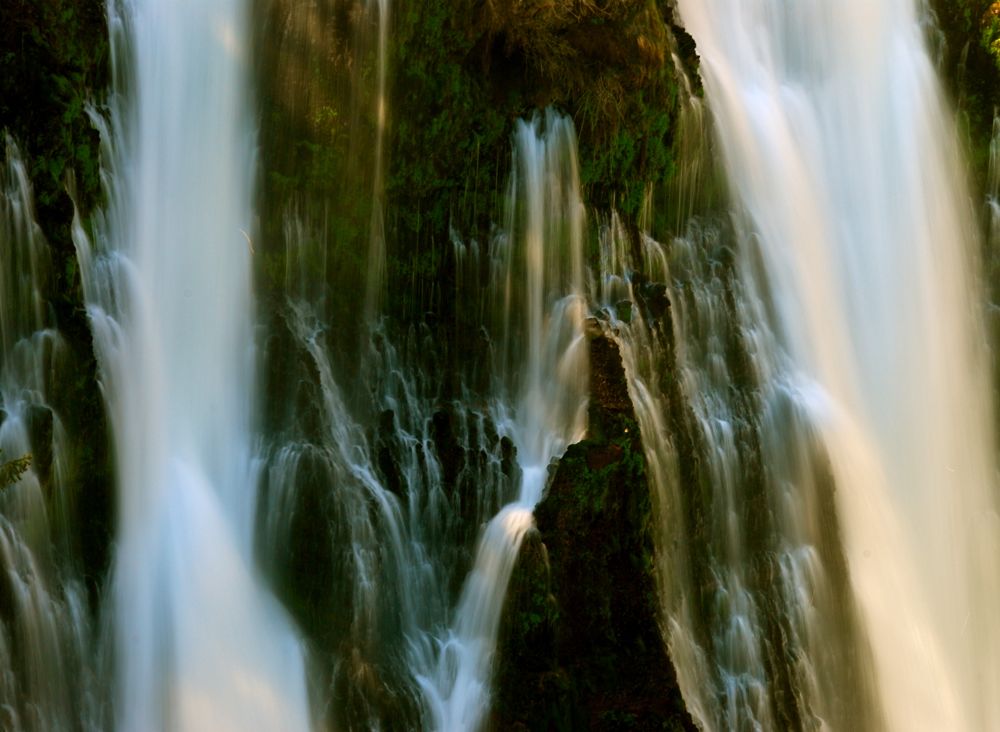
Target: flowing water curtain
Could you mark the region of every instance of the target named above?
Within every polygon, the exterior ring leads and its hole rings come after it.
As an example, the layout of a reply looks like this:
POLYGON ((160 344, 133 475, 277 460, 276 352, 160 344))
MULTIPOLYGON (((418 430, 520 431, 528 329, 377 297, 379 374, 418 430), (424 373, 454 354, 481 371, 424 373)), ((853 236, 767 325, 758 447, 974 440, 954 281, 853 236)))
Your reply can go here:
POLYGON ((398 657, 403 654, 400 624, 413 622, 413 604, 421 593, 407 584, 409 570, 422 564, 411 542, 400 496, 384 487, 366 431, 347 406, 335 373, 326 326, 301 302, 291 301, 286 315, 296 346, 316 375, 301 385, 316 400, 285 433, 276 436, 266 469, 260 540, 270 574, 312 643, 328 687, 320 693, 329 709, 328 720, 339 725, 376 725, 381 718, 404 720, 409 718, 406 681, 400 678, 398 657))
POLYGON ((96 658, 96 627, 75 549, 76 457, 60 415, 51 407, 52 391, 61 379, 71 378, 65 343, 52 324, 48 301, 52 255, 35 217, 32 190, 21 154, 13 140, 5 138, 5 168, 0 174, 0 369, 0 461, 28 456, 27 467, 13 484, 0 487, 0 593, 4 598, 0 621, 0 725, 6 729, 45 730, 101 725, 101 664, 96 658))
MULTIPOLYGON (((330 719, 345 724, 411 723, 416 683, 424 688, 423 703, 434 706, 440 692, 431 677, 455 650, 455 615, 475 615, 457 595, 473 551, 478 527, 517 495, 521 471, 513 462, 514 444, 520 441, 519 462, 529 461, 531 504, 540 497, 549 458, 582 433, 586 373, 582 343, 582 217, 573 132, 567 119, 553 114, 519 126, 515 158, 524 169, 511 183, 511 234, 491 242, 484 260, 470 254, 469 300, 480 303, 486 352, 497 356, 485 375, 472 368, 447 387, 439 362, 445 351, 426 322, 407 330, 387 321, 370 330, 371 342, 362 346, 367 365, 360 389, 345 390, 342 384, 354 382, 336 362, 345 340, 326 307, 330 285, 316 281, 314 263, 341 256, 327 226, 312 213, 285 214, 285 279, 278 342, 292 390, 288 403, 302 405, 279 421, 268 463, 262 518, 264 555, 273 558, 271 574, 324 661, 330 719), (305 562, 320 562, 320 588, 311 587, 305 562), (562 385, 554 394, 538 396, 544 383, 562 385), (521 310, 520 292, 531 293, 531 310, 521 310), (325 542, 328 548, 309 552, 306 542, 325 542), (282 558, 280 547, 287 542, 293 549, 282 558)), ((476 705, 488 699, 489 641, 471 652, 474 691, 461 698, 476 705)), ((507 580, 489 575, 479 594, 501 597, 493 609, 497 620, 507 580)), ((480 710, 468 719, 459 715, 443 721, 426 711, 427 724, 444 728, 478 724, 480 710)), ((530 510, 519 508, 521 531, 531 526, 530 510)), ((517 545, 503 539, 511 562, 517 545)), ((441 685, 456 683, 445 669, 441 685)))
POLYGON ((598 265, 591 289, 597 325, 615 338, 621 349, 631 395, 641 427, 657 523, 657 575, 664 608, 665 632, 689 710, 709 728, 794 728, 825 723, 838 728, 870 728, 878 722, 877 706, 864 672, 870 666, 846 582, 827 459, 782 367, 781 349, 766 322, 766 310, 739 281, 734 253, 745 245, 717 200, 685 186, 712 187, 713 154, 707 117, 698 98, 692 96, 682 108, 678 146, 680 177, 667 187, 669 211, 680 205, 682 233, 662 244, 643 232, 629 233, 614 213, 600 224, 598 265))
POLYGON ((298 639, 256 575, 251 551, 256 479, 251 458, 254 360, 248 238, 254 142, 250 121, 246 37, 248 8, 234 1, 162 4, 139 1, 108 4, 114 80, 108 121, 93 115, 102 132, 108 204, 91 243, 82 224, 73 227, 89 315, 116 446, 120 507, 117 553, 113 577, 117 699, 115 724, 122 729, 307 729, 309 724, 302 653, 298 639))
POLYGON ((492 672, 503 601, 522 539, 534 525, 532 511, 545 492, 549 464, 585 434, 588 380, 587 349, 582 327, 586 310, 582 259, 584 211, 580 193, 575 131, 570 120, 551 110, 528 121, 518 121, 515 133, 505 232, 491 241, 489 276, 486 291, 487 328, 493 335, 494 366, 489 397, 493 422, 516 448, 519 482, 516 498, 491 517, 479 538, 474 561, 447 627, 437 629, 438 655, 414 669, 424 694, 426 727, 444 731, 481 728, 490 707, 492 672))
MULTIPOLYGON (((778 337, 766 363, 785 385, 786 407, 773 410, 764 426, 765 443, 786 448, 794 423, 806 422, 816 447, 785 464, 794 473, 785 512, 791 527, 807 528, 803 486, 816 474, 836 485, 833 509, 838 518, 845 562, 859 617, 857 677, 874 679, 873 715, 893 729, 990 729, 1000 722, 995 686, 1000 668, 1000 636, 994 620, 1000 610, 994 433, 975 273, 977 257, 958 151, 927 54, 914 3, 904 0, 878 5, 860 2, 783 4, 681 1, 682 18, 699 46, 705 85, 744 232, 740 269, 743 282, 778 337)), ((813 668, 824 668, 839 644, 826 645, 835 627, 820 626, 809 647, 813 668)), ((811 560, 783 572, 783 583, 819 597, 808 573, 811 560)))
POLYGON ((995 410, 1000 410, 1000 328, 1000 259, 1000 110, 994 110, 993 133, 989 148, 989 161, 987 173, 984 226, 986 234, 984 238, 983 258, 984 266, 982 276, 989 299, 990 304, 987 310, 987 325, 990 337, 992 363, 995 410))
POLYGON ((366 326, 362 344, 341 326, 330 300, 344 295, 325 275, 343 259, 343 245, 329 221, 337 206, 307 199, 284 212, 282 297, 269 320, 266 359, 271 363, 271 412, 266 429, 268 445, 260 520, 260 551, 273 582, 306 634, 319 661, 318 684, 333 726, 418 725, 418 695, 410 668, 426 666, 436 656, 435 636, 445 626, 478 529, 511 496, 509 445, 497 431, 482 394, 451 385, 443 367, 447 346, 425 322, 411 328, 386 320, 366 326), (359 360, 365 363, 362 375, 354 374, 359 360))
POLYGON ((327 655, 331 720, 339 724, 370 726, 383 722, 418 725, 413 671, 433 663, 438 649, 435 639, 446 624, 456 589, 466 569, 477 527, 510 497, 511 468, 504 456, 505 446, 488 413, 474 406, 482 400, 473 394, 442 404, 439 374, 427 366, 424 357, 436 347, 427 334, 410 333, 397 346, 383 329, 376 332, 371 411, 378 416, 376 425, 365 426, 347 407, 334 373, 323 327, 296 306, 291 313, 297 340, 319 376, 315 427, 304 413, 296 439, 279 439, 267 471, 261 538, 277 565, 271 571, 318 652, 327 655))
POLYGON ((675 627, 675 647, 697 648, 708 657, 716 699, 708 703, 712 725, 720 728, 753 725, 810 728, 823 722, 838 728, 872 728, 879 716, 871 711, 871 691, 862 678, 867 660, 863 636, 859 638, 845 572, 825 454, 801 405, 799 388, 781 367, 780 349, 756 304, 736 279, 731 227, 708 222, 670 243, 670 290, 680 388, 692 411, 689 421, 701 459, 697 477, 703 488, 688 499, 688 521, 703 522, 701 530, 688 534, 696 555, 692 591, 685 591, 699 620, 675 627))
MULTIPOLYGON (((351 4, 329 2, 308 6, 270 3, 268 14, 283 21, 274 64, 261 70, 268 93, 292 123, 318 120, 335 138, 317 139, 319 152, 336 152, 344 174, 333 177, 338 189, 310 190, 284 201, 282 191, 270 191, 264 210, 272 217, 280 209, 285 277, 277 316, 269 324, 270 391, 294 409, 278 411, 267 427, 269 445, 261 520, 261 546, 269 572, 322 661, 320 675, 330 720, 337 726, 418 725, 412 668, 431 664, 437 653, 434 639, 445 626, 479 526, 510 496, 510 462, 502 457, 506 448, 481 397, 446 384, 442 366, 447 348, 425 322, 411 329, 384 320, 383 141, 388 114, 386 92, 389 4, 383 1, 355 5, 344 26, 334 9, 351 4), (359 208, 370 177, 372 199, 366 257, 357 237, 359 208), (365 281, 364 308, 359 308, 358 281, 365 281), (367 261, 367 278, 354 268, 367 261), (286 81, 269 88, 271 76, 286 81)), ((264 129, 280 143, 282 130, 264 129)))
POLYGON ((354 378, 361 369, 358 351, 380 319, 386 304, 385 180, 387 167, 386 136, 389 123, 389 50, 391 10, 390 0, 322 0, 310 4, 286 0, 264 0, 255 5, 255 80, 261 108, 261 174, 258 200, 261 219, 256 278, 267 289, 282 289, 280 266, 286 241, 302 248, 307 269, 293 274, 314 289, 309 301, 326 322, 337 322, 340 335, 334 345, 335 367, 354 378), (287 221, 293 220, 312 240, 288 239, 287 221))

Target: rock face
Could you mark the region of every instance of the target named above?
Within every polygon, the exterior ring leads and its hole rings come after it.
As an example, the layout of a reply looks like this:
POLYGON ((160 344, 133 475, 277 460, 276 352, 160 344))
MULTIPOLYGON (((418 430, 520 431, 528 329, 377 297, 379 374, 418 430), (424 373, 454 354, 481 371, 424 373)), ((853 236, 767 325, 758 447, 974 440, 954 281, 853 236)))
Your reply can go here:
POLYGON ((536 510, 537 530, 525 540, 514 574, 502 622, 492 729, 500 730, 696 730, 685 707, 658 626, 658 604, 652 565, 651 510, 639 429, 630 402, 617 345, 600 336, 591 342, 592 389, 589 438, 569 448, 555 470, 548 494, 536 510))

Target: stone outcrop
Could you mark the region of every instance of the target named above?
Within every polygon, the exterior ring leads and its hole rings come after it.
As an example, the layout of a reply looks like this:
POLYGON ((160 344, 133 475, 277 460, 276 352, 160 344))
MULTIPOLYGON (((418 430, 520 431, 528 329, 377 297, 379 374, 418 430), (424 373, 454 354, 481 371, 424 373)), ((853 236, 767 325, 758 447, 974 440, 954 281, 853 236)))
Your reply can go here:
POLYGON ((672 665, 659 629, 657 597, 653 569, 652 514, 639 429, 630 403, 618 347, 604 336, 591 341, 592 389, 589 438, 569 448, 556 468, 546 497, 536 510, 537 529, 525 541, 514 572, 502 622, 492 728, 496 730, 690 730, 696 729, 683 703, 672 665))

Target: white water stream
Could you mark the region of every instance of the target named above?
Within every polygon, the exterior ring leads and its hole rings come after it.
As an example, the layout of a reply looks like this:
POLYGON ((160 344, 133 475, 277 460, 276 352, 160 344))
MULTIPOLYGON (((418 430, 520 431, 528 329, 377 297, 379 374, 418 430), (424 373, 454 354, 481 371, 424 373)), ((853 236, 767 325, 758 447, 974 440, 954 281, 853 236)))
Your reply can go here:
POLYGON ((588 386, 588 351, 583 329, 585 314, 582 258, 584 211, 579 189, 575 131, 570 120, 551 111, 543 118, 517 124, 505 239, 500 241, 489 285, 494 318, 501 325, 493 412, 498 428, 513 439, 522 476, 518 496, 485 525, 476 550, 476 556, 433 669, 416 673, 430 711, 429 727, 440 732, 480 729, 489 709, 494 658, 506 591, 522 540, 534 526, 533 509, 543 497, 550 463, 585 435, 588 386))
POLYGON ((829 455, 849 575, 874 660, 875 684, 888 727, 897 730, 990 730, 1000 728, 1000 559, 994 430, 974 252, 973 218, 955 139, 927 53, 913 0, 868 1, 680 0, 683 22, 698 44, 708 102, 713 111, 730 183, 742 212, 738 224, 754 234, 740 264, 744 280, 771 320, 789 363, 773 362, 772 370, 782 371, 829 455))
POLYGON ((137 0, 109 6, 115 80, 110 130, 105 130, 105 162, 110 165, 109 209, 93 249, 79 227, 76 233, 86 295, 117 452, 120 514, 113 584, 117 666, 116 727, 127 732, 158 730, 306 730, 309 726, 302 652, 295 633, 258 578, 252 562, 252 531, 257 481, 252 456, 256 356, 251 332, 255 314, 250 272, 252 220, 250 204, 254 172, 254 140, 249 92, 247 34, 249 5, 239 0, 137 0))

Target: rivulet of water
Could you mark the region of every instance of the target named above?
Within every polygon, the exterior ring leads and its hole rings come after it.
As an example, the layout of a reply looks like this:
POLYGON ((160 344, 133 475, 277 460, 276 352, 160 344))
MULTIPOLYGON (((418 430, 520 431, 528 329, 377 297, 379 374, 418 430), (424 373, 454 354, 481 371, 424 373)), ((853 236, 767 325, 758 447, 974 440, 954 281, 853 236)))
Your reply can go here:
POLYGON ((271 574, 326 657, 330 719, 348 726, 417 725, 440 730, 478 729, 486 720, 502 602, 521 538, 533 526, 532 509, 543 495, 550 462, 585 430, 587 363, 582 327, 584 313, 582 248, 584 219, 577 168, 575 134, 569 119, 552 112, 517 125, 506 225, 485 247, 455 240, 456 267, 465 305, 482 320, 478 344, 484 358, 459 365, 456 374, 444 375, 442 363, 448 348, 429 321, 405 328, 390 321, 373 322, 362 350, 366 371, 354 387, 332 357, 344 338, 323 315, 328 289, 316 281, 310 262, 322 261, 329 248, 323 228, 309 223, 311 216, 289 213, 284 230, 286 258, 281 348, 295 353, 290 398, 299 408, 273 437, 266 463, 261 539, 272 562, 271 574), (327 587, 310 587, 317 578, 327 587))
POLYGON ((474 565, 465 582, 434 668, 418 676, 430 709, 429 727, 446 732, 479 728, 489 708, 491 678, 504 598, 521 542, 534 523, 532 511, 544 494, 550 463, 585 433, 588 385, 587 348, 582 328, 586 313, 582 259, 584 212, 579 189, 575 132, 569 120, 552 111, 517 125, 505 236, 494 243, 497 248, 488 289, 499 337, 494 375, 494 420, 515 444, 522 478, 516 500, 504 506, 485 526, 477 546, 474 565))

